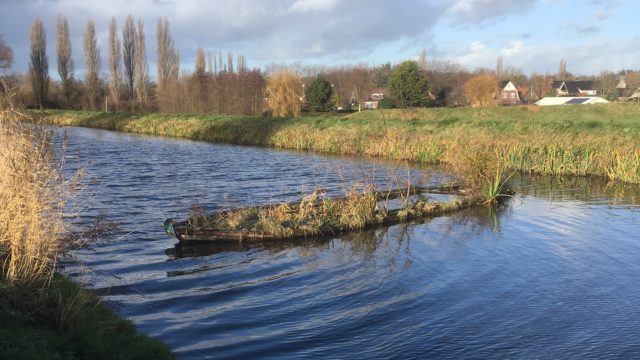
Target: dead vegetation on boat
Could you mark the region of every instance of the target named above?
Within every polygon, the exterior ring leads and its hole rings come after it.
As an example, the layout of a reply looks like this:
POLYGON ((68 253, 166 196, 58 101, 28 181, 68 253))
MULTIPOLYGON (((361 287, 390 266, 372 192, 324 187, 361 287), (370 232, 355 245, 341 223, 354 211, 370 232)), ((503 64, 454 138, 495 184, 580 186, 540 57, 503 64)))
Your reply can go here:
POLYGON ((211 215, 197 210, 186 221, 178 222, 168 218, 164 224, 166 233, 182 241, 254 241, 302 238, 333 235, 352 230, 356 230, 383 225, 391 225, 424 217, 431 217, 482 204, 484 200, 465 191, 458 185, 446 185, 432 188, 408 187, 404 189, 392 190, 378 190, 373 184, 360 189, 355 185, 343 198, 329 198, 323 190, 317 190, 294 203, 284 203, 222 211, 211 215), (432 198, 436 194, 447 199, 439 202, 432 198))

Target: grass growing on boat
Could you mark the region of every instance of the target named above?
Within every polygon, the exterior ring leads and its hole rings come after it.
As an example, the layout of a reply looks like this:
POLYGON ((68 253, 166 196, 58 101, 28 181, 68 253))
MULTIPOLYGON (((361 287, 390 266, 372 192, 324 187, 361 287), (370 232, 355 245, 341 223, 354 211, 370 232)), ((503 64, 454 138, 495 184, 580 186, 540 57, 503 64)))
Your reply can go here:
MULTIPOLYGON (((497 180, 490 178, 478 180, 477 186, 491 187, 493 192, 489 198, 481 191, 470 187, 463 191, 454 186, 444 186, 438 191, 451 193, 456 188, 455 199, 448 201, 432 201, 425 189, 408 186, 404 189, 380 191, 373 185, 355 183, 343 198, 328 198, 324 191, 316 190, 296 203, 284 203, 225 211, 207 216, 201 208, 192 213, 186 223, 194 227, 213 229, 225 233, 241 233, 243 238, 261 238, 266 234, 278 239, 305 236, 328 235, 350 230, 358 230, 385 224, 394 224, 419 218, 439 215, 482 204, 495 206, 505 199, 507 193, 504 188, 507 180, 500 178, 499 182, 486 184, 497 180), (391 200, 400 198, 401 207, 391 208, 391 200)), ((466 181, 467 186, 476 186, 473 181, 466 181)))
POLYGON ((442 108, 365 111, 348 115, 330 114, 314 114, 295 119, 283 118, 279 119, 213 115, 98 113, 63 111, 49 111, 44 114, 54 124, 94 127, 104 129, 236 144, 267 146, 327 153, 377 157, 421 163, 441 163, 450 164, 455 157, 475 155, 471 150, 479 148, 497 153, 506 169, 536 174, 557 175, 600 175, 616 181, 640 183, 640 168, 633 166, 640 147, 640 104, 615 103, 602 105, 545 107, 498 107, 487 109, 461 108, 442 108))

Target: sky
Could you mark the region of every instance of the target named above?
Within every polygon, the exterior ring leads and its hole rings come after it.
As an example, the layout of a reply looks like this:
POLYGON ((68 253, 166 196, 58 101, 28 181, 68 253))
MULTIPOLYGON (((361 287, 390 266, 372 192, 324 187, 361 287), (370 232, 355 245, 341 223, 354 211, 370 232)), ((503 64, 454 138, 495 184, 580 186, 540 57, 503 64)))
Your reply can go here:
POLYGON ((114 16, 120 27, 129 14, 144 21, 151 75, 155 77, 155 28, 158 17, 168 18, 176 46, 180 51, 182 69, 192 69, 197 47, 203 47, 206 52, 228 51, 245 55, 249 66, 263 68, 272 63, 336 66, 361 64, 376 65, 414 59, 425 49, 429 60, 451 61, 472 70, 480 68, 495 69, 497 57, 502 57, 504 67, 519 69, 526 73, 556 73, 561 59, 566 59, 568 71, 574 74, 599 74, 602 70, 640 69, 640 27, 635 26, 640 9, 640 1, 632 0, 252 0, 0 0, 0 32, 14 51, 14 72, 25 72, 28 67, 29 48, 28 33, 35 18, 42 18, 47 33, 49 62, 52 76, 56 77, 55 46, 55 24, 58 13, 69 20, 73 54, 77 76, 83 73, 82 36, 89 18, 95 21, 99 44, 106 67, 108 22, 114 16))

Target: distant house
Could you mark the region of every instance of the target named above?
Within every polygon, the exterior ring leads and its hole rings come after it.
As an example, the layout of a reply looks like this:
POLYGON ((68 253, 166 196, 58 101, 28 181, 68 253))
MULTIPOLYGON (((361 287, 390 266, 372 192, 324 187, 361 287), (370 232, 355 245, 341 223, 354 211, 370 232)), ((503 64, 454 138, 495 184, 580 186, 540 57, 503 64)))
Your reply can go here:
POLYGON ((535 102, 535 105, 542 106, 569 105, 578 105, 599 104, 610 103, 607 100, 600 97, 568 97, 545 97, 535 102))
POLYGON ((521 103, 520 95, 518 93, 518 88, 510 81, 500 81, 500 85, 502 89, 501 91, 501 95, 499 100, 501 104, 506 105, 515 105, 521 103))
POLYGON ((593 96, 597 96, 596 82, 592 81, 553 81, 552 86, 557 96, 569 96, 576 97, 593 96))
POLYGON ((364 109, 370 109, 368 110, 378 109, 379 107, 379 102, 385 98, 384 93, 380 92, 376 92, 371 94, 368 100, 364 102, 364 109))
POLYGON ((518 93, 521 100, 522 101, 526 103, 534 103, 534 102, 539 100, 540 98, 533 88, 526 87, 522 86, 518 86, 518 93))
POLYGON ((365 101, 364 104, 364 109, 373 110, 378 109, 379 105, 379 101, 365 101))
POLYGON ((639 88, 627 99, 635 101, 640 101, 640 88, 639 88))

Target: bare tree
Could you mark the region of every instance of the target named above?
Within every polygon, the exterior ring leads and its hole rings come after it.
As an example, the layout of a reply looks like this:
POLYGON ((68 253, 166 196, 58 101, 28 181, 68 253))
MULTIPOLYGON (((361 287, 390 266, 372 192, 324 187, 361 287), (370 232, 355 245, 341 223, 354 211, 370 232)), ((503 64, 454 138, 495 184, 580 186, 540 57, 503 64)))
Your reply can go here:
POLYGON ((58 15, 57 21, 56 34, 57 65, 58 73, 61 79, 63 96, 65 102, 68 102, 71 94, 71 89, 73 81, 74 66, 72 56, 68 22, 66 18, 58 15))
POLYGON ((616 86, 621 78, 618 75, 612 72, 608 71, 602 71, 599 77, 598 76, 599 88, 600 92, 599 95, 607 99, 612 100, 616 99, 616 86))
POLYGON ((169 23, 166 18, 159 18, 157 24, 157 62, 158 84, 160 89, 162 90, 168 78, 175 73, 175 61, 177 56, 173 41, 170 32, 169 23))
POLYGON ((85 78, 85 82, 89 107, 93 110, 97 109, 100 87, 99 73, 101 66, 101 60, 100 51, 97 44, 95 29, 95 24, 93 20, 89 20, 84 35, 84 47, 86 71, 85 78))
POLYGON ((428 60, 427 53, 426 49, 423 49, 420 54, 418 59, 418 63, 421 70, 423 71, 427 71, 428 69, 428 60))
POLYGON ((247 71, 247 65, 246 58, 244 55, 240 54, 238 54, 236 58, 237 70, 238 73, 241 73, 247 71))
POLYGON ((503 61, 503 57, 501 56, 500 55, 497 59, 496 66, 495 75, 498 79, 502 79, 504 72, 503 61))
POLYGON ((191 111, 196 112, 204 112, 208 111, 208 100, 210 79, 206 71, 206 63, 204 49, 200 47, 196 49, 195 67, 190 84, 190 97, 192 100, 192 106, 191 111))
POLYGON ((205 54, 203 49, 204 48, 198 47, 196 51, 195 66, 195 73, 198 75, 204 75, 206 66, 205 63, 205 54))
POLYGON ((30 43, 31 47, 30 56, 29 71, 33 94, 40 109, 43 109, 46 101, 47 93, 49 82, 49 73, 48 58, 46 54, 46 34, 41 20, 38 17, 33 23, 30 34, 30 43))
POLYGON ((133 18, 130 14, 126 19, 122 32, 123 39, 122 40, 124 72, 124 79, 127 90, 127 96, 128 100, 132 101, 135 94, 136 53, 137 49, 136 36, 136 26, 133 18))
POLYGON ((135 86, 136 98, 138 105, 141 110, 146 110, 148 101, 148 92, 149 70, 147 61, 146 44, 143 21, 139 18, 136 34, 136 44, 137 42, 135 69, 135 86))
POLYGON ((567 75, 566 66, 566 59, 562 58, 560 62, 557 77, 558 80, 563 80, 565 79, 567 75))
POLYGON ((224 66, 223 61, 223 55, 221 51, 218 51, 217 55, 218 71, 220 72, 227 71, 226 66, 224 66))
POLYGON ((157 24, 157 66, 158 88, 158 106, 161 111, 175 111, 175 104, 178 78, 179 72, 179 55, 174 47, 174 43, 170 34, 169 21, 165 18, 159 18, 157 24))
POLYGON ((116 109, 118 109, 120 97, 121 71, 121 47, 117 33, 117 24, 115 18, 112 17, 109 28, 109 71, 110 77, 108 86, 111 99, 116 109))
POLYGON ((4 40, 4 35, 0 33, 0 69, 7 69, 11 68, 13 60, 13 53, 12 49, 8 46, 4 40))
POLYGON ((233 73, 234 72, 233 57, 233 53, 229 51, 228 53, 227 51, 227 70, 229 73, 233 73))

